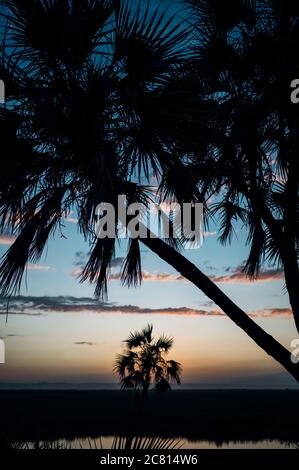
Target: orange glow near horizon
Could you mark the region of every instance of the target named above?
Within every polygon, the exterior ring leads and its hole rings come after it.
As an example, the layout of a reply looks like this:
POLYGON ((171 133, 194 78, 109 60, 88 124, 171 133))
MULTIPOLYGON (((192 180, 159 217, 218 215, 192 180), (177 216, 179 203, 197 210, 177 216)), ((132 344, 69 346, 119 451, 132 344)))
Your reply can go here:
MULTIPOLYGON (((28 316, 20 321, 20 315, 12 315, 6 327, 6 364, 0 366, 0 382, 71 382, 80 383, 89 382, 116 383, 117 379, 112 372, 113 364, 116 354, 121 352, 123 340, 128 336, 129 332, 141 329, 148 323, 153 323, 155 335, 165 334, 174 338, 174 346, 167 356, 181 363, 183 367, 182 387, 190 383, 203 384, 229 384, 231 379, 236 385, 246 379, 284 373, 282 368, 269 357, 241 330, 232 323, 228 318, 166 315, 122 314, 56 314, 28 316)), ((258 320, 261 325, 289 348, 290 341, 296 336, 292 321, 288 318, 279 318, 273 319, 265 318, 258 320)))

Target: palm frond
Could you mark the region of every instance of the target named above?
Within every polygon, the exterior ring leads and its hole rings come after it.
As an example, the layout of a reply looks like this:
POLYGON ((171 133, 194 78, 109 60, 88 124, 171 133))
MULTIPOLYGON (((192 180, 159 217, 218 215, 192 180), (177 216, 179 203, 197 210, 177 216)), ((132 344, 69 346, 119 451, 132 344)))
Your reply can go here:
POLYGON ((143 345, 146 341, 146 339, 143 333, 144 332, 139 332, 135 331, 137 332, 131 332, 129 336, 125 342, 130 350, 134 348, 137 348, 143 345))
POLYGON ((169 360, 168 362, 167 360, 167 374, 169 378, 171 381, 175 381, 178 384, 180 384, 180 377, 182 373, 182 369, 181 364, 173 360, 169 360))
POLYGON ((4 0, 2 4, 8 8, 8 12, 3 15, 10 25, 9 32, 10 43, 21 48, 23 59, 34 57, 38 60, 43 60, 45 64, 54 66, 55 62, 60 61, 71 66, 80 67, 95 49, 103 38, 107 21, 114 11, 114 0, 88 0, 84 3, 76 0, 38 0, 25 2, 21 0, 4 0))
POLYGON ((250 226, 248 238, 248 243, 250 243, 250 251, 243 270, 250 278, 254 278, 258 275, 265 252, 265 248, 266 236, 262 224, 259 220, 254 220, 250 226))
POLYGON ((150 343, 151 343, 153 338, 152 335, 153 330, 153 326, 152 324, 148 324, 142 331, 142 334, 147 342, 150 343))
POLYGON ((131 351, 127 354, 123 355, 119 354, 116 359, 113 371, 118 374, 120 378, 124 378, 127 371, 130 375, 134 373, 134 369, 135 361, 137 357, 137 354, 131 351))
POLYGON ((174 24, 174 16, 165 20, 166 10, 160 14, 158 8, 150 15, 149 8, 150 2, 147 3, 144 13, 141 13, 140 3, 135 14, 132 16, 132 4, 123 2, 120 2, 116 15, 116 35, 115 60, 121 61, 125 61, 127 75, 133 84, 148 82, 152 81, 163 73, 168 72, 170 63, 175 63, 186 55, 186 51, 183 46, 185 41, 190 34, 190 28, 181 24, 174 24))
POLYGON ((163 335, 156 340, 155 345, 156 348, 164 350, 166 352, 167 352, 172 348, 174 340, 173 338, 169 337, 163 335))
POLYGON ((141 265, 141 259, 139 243, 138 239, 130 239, 129 244, 129 248, 125 259, 123 265, 121 277, 123 284, 129 287, 134 286, 140 285, 142 280, 141 265))
POLYGON ((91 283, 95 283, 95 294, 96 298, 106 298, 107 294, 107 284, 111 262, 114 256, 115 250, 115 239, 111 238, 106 238, 102 239, 98 238, 90 255, 89 259, 80 276, 80 282, 88 281, 91 283))

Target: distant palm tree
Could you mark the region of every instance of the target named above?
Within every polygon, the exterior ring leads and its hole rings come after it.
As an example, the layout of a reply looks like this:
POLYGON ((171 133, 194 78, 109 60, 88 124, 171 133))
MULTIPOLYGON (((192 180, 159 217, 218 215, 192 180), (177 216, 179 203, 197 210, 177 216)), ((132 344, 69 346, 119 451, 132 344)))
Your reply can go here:
POLYGON ((173 360, 168 360, 165 356, 173 346, 173 338, 167 337, 163 335, 156 339, 152 336, 153 329, 153 325, 148 324, 142 331, 131 333, 127 340, 125 340, 126 346, 126 352, 117 356, 114 368, 114 372, 118 374, 123 388, 129 388, 142 389, 144 396, 153 382, 157 391, 164 391, 171 388, 170 382, 174 382, 180 385, 182 369, 180 364, 173 360))

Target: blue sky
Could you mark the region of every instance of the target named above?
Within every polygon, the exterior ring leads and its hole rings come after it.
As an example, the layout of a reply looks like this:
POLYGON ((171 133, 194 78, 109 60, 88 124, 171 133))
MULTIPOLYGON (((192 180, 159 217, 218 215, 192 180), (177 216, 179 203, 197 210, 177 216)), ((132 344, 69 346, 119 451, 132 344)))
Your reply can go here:
MULTIPOLYGON (((59 233, 49 244, 47 251, 39 266, 31 266, 27 273, 27 286, 23 286, 21 294, 31 297, 27 303, 23 298, 11 306, 7 324, 4 303, 0 320, 0 336, 4 338, 6 346, 6 364, 0 366, 0 383, 28 383, 51 382, 116 384, 117 379, 111 374, 116 353, 121 351, 123 341, 131 330, 141 328, 149 322, 153 323, 156 332, 172 335, 175 339, 173 357, 181 362, 184 370, 183 384, 201 387, 295 387, 295 383, 285 372, 225 316, 219 316, 219 309, 195 287, 187 281, 176 279, 177 273, 147 249, 142 249, 142 269, 147 276, 141 287, 128 289, 123 287, 117 279, 109 283, 109 297, 106 305, 92 301, 93 287, 87 284, 80 284, 74 275, 79 268, 78 263, 89 250, 78 232, 76 214, 71 214, 65 222, 62 239, 59 233), (39 296, 47 296, 53 299, 41 301, 42 307, 37 306, 39 296), (66 296, 74 296, 77 300, 65 300, 66 296)), ((284 282, 280 273, 267 266, 260 281, 250 282, 241 275, 239 267, 247 256, 246 236, 241 227, 236 227, 236 236, 231 246, 223 247, 217 240, 217 224, 209 227, 202 247, 196 250, 184 250, 184 254, 207 274, 241 307, 251 314, 260 325, 289 348, 291 340, 297 335, 289 309, 288 297, 284 290, 284 282)), ((121 259, 124 254, 123 240, 115 256, 121 259)), ((2 255, 9 246, 2 244, 0 248, 2 255)), ((9 243, 8 239, 2 236, 0 242, 9 243)), ((118 273, 120 268, 116 266, 112 273, 118 273)))

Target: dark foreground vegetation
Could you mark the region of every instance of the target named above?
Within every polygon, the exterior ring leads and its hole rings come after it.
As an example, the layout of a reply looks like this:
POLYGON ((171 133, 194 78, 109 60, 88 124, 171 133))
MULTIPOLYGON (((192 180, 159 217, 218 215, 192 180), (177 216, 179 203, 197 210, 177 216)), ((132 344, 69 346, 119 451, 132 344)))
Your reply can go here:
POLYGON ((299 415, 298 403, 299 391, 219 390, 193 391, 189 390, 173 391, 162 394, 150 392, 148 396, 142 424, 136 422, 136 401, 134 391, 33 391, 0 391, 2 440, 17 441, 25 441, 39 439, 47 439, 95 437, 107 435, 126 436, 136 432, 145 435, 186 438, 190 440, 211 440, 219 443, 231 440, 250 440, 275 439, 293 442, 299 442, 299 433, 298 429, 299 415))

